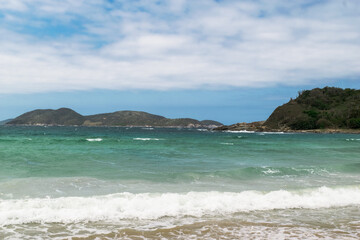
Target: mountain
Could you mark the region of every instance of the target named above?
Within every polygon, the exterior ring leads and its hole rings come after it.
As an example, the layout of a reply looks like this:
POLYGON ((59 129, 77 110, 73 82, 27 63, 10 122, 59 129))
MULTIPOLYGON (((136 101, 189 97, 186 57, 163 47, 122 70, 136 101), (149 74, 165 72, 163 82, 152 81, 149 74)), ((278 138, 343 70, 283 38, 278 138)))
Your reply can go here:
POLYGON ((85 120, 83 116, 72 110, 67 108, 61 108, 56 110, 48 109, 36 110, 25 113, 17 117, 11 121, 6 124, 14 125, 81 125, 85 120))
POLYGON ((228 126, 222 126, 214 130, 228 130, 267 131, 302 131, 325 132, 360 132, 360 90, 350 89, 344 89, 332 87, 326 87, 324 88, 317 88, 310 90, 306 90, 300 91, 298 97, 281 106, 277 107, 265 122, 243 123, 239 123, 228 126))
POLYGON ((210 120, 199 121, 194 119, 189 118, 169 119, 161 116, 139 111, 119 111, 111 113, 107 113, 85 116, 81 115, 69 108, 61 108, 56 110, 49 109, 41 110, 36 110, 23 114, 9 122, 6 124, 13 125, 61 125, 70 126, 74 125, 83 126, 148 126, 171 127, 206 127, 211 128, 223 125, 218 122, 210 120))
POLYGON ((105 126, 103 125, 111 126, 126 126, 130 125, 137 126, 159 126, 159 123, 165 119, 165 117, 151 114, 145 112, 133 111, 119 111, 111 113, 99 114, 87 116, 83 125, 90 126, 105 126))
POLYGON ((344 89, 332 87, 326 87, 321 89, 317 88, 310 90, 301 91, 296 99, 292 99, 287 103, 275 109, 275 110, 266 121, 263 126, 270 129, 291 130, 331 129, 356 129, 360 128, 360 90, 350 89, 344 89))

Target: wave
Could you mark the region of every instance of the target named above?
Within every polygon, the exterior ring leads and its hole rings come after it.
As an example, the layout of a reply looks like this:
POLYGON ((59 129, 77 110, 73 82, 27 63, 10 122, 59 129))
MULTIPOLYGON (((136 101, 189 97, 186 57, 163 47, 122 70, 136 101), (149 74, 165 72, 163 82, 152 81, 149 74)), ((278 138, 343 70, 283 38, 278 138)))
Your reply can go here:
POLYGON ((210 130, 208 129, 195 129, 198 131, 204 132, 208 132, 210 130))
POLYGON ((152 141, 150 140, 157 141, 161 140, 163 139, 155 138, 133 138, 133 140, 142 141, 152 141))
POLYGON ((272 167, 263 166, 259 167, 254 167, 234 168, 226 170, 221 171, 221 170, 209 173, 209 172, 200 173, 196 173, 198 178, 209 176, 216 177, 220 177, 234 179, 246 179, 262 177, 269 176, 278 177, 301 176, 317 175, 320 176, 328 176, 335 171, 346 171, 342 169, 345 167, 337 169, 332 169, 313 167, 296 167, 298 168, 292 167, 272 167))
POLYGON ((322 187, 314 189, 305 189, 297 191, 290 191, 282 190, 267 192, 252 191, 234 192, 200 192, 178 193, 141 193, 137 194, 131 193, 121 193, 101 196, 81 197, 40 198, 0 200, 0 225, 32 223, 67 223, 97 221, 106 221, 115 222, 134 219, 141 220, 153 220, 165 217, 180 217, 191 216, 195 217, 210 216, 219 216, 250 211, 284 209, 305 208, 309 209, 339 207, 354 205, 360 205, 360 186, 347 186, 349 187, 334 188, 322 187))
POLYGON ((292 134, 292 133, 278 132, 260 132, 258 133, 263 135, 268 134, 276 134, 274 135, 283 134, 292 134))
POLYGON ((265 135, 267 134, 272 135, 270 134, 276 135, 287 134, 291 134, 293 133, 277 132, 258 132, 254 131, 242 130, 237 130, 239 131, 233 130, 226 130, 222 132, 233 133, 256 133, 258 135, 265 135))
POLYGON ((101 138, 89 138, 85 140, 88 140, 86 141, 93 142, 99 142, 104 140, 101 138))
POLYGON ((233 130, 235 131, 231 130, 227 130, 222 132, 235 133, 255 133, 255 131, 253 131, 241 130, 237 131, 233 130))

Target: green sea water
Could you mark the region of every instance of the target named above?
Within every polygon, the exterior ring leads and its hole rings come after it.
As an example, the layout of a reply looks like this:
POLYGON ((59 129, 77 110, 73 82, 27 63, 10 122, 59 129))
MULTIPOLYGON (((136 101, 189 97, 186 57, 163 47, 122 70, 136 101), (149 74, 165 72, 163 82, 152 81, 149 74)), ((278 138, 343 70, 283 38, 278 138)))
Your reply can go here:
POLYGON ((11 239, 47 239, 67 239, 73 237, 96 239, 133 239, 140 236, 151 239, 200 239, 219 239, 250 238, 263 239, 302 238, 355 239, 360 238, 360 135, 344 134, 303 134, 235 132, 214 132, 203 129, 94 127, 50 127, 0 126, 0 238, 11 239))

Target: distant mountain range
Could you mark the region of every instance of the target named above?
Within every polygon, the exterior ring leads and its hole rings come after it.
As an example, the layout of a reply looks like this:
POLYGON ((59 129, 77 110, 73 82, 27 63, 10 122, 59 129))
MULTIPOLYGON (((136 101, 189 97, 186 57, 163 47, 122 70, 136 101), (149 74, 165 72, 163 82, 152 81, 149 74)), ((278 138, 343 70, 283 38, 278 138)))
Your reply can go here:
POLYGON ((239 123, 228 126, 223 126, 220 122, 209 120, 199 121, 194 119, 188 118, 169 119, 161 116, 138 111, 118 111, 116 112, 84 116, 68 108, 62 108, 55 110, 48 109, 44 110, 35 110, 24 114, 14 119, 10 120, 1 121, 0 124, 21 125, 60 125, 71 126, 75 125, 80 126, 144 126, 167 127, 199 127, 214 128, 217 130, 237 130, 260 131, 317 131, 322 132, 326 131, 331 132, 343 131, 348 132, 360 132, 360 90, 329 87, 300 91, 297 99, 292 99, 287 103, 275 109, 275 110, 266 121, 255 122, 251 123, 239 123))
POLYGON ((326 87, 321 89, 317 88, 310 90, 300 91, 297 99, 292 99, 287 103, 275 109, 275 110, 265 122, 244 123, 240 123, 228 126, 219 127, 218 130, 241 130, 264 131, 308 131, 321 132, 326 131, 330 132, 347 131, 356 132, 360 131, 360 90, 350 89, 344 89, 332 87, 326 87))
POLYGON ((48 125, 79 126, 143 126, 166 127, 200 127, 213 128, 223 125, 219 122, 210 120, 199 121, 194 119, 188 118, 169 119, 161 116, 139 111, 119 111, 111 113, 98 114, 94 115, 84 116, 68 108, 61 108, 56 110, 47 109, 36 110, 25 113, 6 123, 9 125, 48 125))

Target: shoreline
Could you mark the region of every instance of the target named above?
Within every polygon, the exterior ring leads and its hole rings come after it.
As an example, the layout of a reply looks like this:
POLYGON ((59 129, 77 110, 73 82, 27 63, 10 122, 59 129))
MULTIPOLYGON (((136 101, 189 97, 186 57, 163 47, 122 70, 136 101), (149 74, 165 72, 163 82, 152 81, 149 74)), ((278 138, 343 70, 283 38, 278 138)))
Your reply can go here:
POLYGON ((309 133, 326 134, 360 134, 360 130, 350 129, 314 129, 310 130, 292 130, 284 131, 282 132, 299 133, 309 133))
POLYGON ((360 134, 360 130, 344 129, 322 129, 302 130, 260 130, 248 129, 234 130, 236 129, 228 130, 219 130, 213 129, 214 131, 229 132, 242 132, 247 133, 245 132, 252 133, 305 133, 324 134, 360 134))
POLYGON ((265 132, 272 133, 306 133, 325 134, 360 134, 360 129, 315 129, 301 130, 281 129, 276 129, 256 128, 232 128, 221 127, 213 129, 212 128, 213 131, 228 132, 242 132, 267 133, 265 132))
POLYGON ((256 121, 258 122, 245 123, 247 122, 238 123, 230 125, 226 125, 212 129, 212 130, 217 131, 240 131, 257 132, 261 133, 262 132, 270 132, 277 133, 281 132, 286 133, 306 133, 327 134, 334 134, 338 133, 343 134, 360 134, 360 129, 340 128, 334 128, 312 129, 307 129, 295 130, 291 129, 288 127, 283 126, 280 128, 276 128, 276 129, 268 127, 264 125, 265 121, 256 121))
POLYGON ((312 129, 302 130, 280 129, 268 129, 261 127, 236 128, 236 127, 232 128, 231 126, 222 126, 218 127, 210 126, 155 126, 143 125, 145 126, 137 125, 128 125, 124 126, 104 125, 93 126, 85 125, 65 125, 43 124, 5 124, 0 126, 15 126, 38 127, 91 127, 89 128, 96 127, 109 127, 132 128, 176 128, 199 129, 203 128, 211 131, 222 132, 243 132, 266 133, 266 132, 273 133, 305 133, 328 134, 360 134, 360 129, 312 129))
POLYGON ((160 126, 140 125, 127 125, 123 126, 109 125, 66 125, 48 124, 3 124, 5 125, 0 125, 1 126, 17 126, 36 127, 91 127, 89 128, 96 127, 112 127, 131 128, 186 128, 190 129, 191 128, 198 129, 205 128, 211 130, 212 130, 218 127, 214 126, 160 126))

